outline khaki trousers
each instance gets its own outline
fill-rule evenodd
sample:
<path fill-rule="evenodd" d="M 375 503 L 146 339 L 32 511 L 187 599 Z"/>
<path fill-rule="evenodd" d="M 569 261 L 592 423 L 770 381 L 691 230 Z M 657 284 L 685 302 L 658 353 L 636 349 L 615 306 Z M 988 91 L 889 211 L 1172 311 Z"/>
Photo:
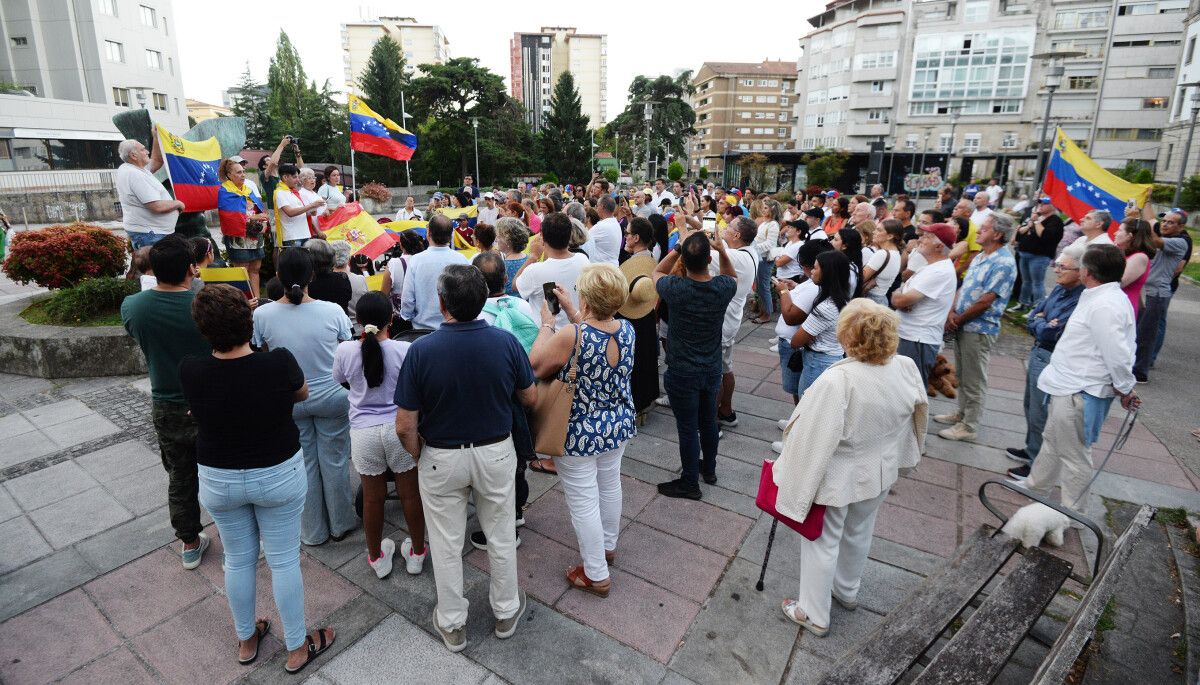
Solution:
<path fill-rule="evenodd" d="M 962 417 L 962 423 L 966 424 L 971 431 L 977 431 L 987 386 L 987 374 L 990 351 L 997 336 L 959 331 L 954 334 L 954 346 L 959 378 L 959 412 Z"/>
<path fill-rule="evenodd" d="M 1047 494 L 1057 485 L 1062 486 L 1062 504 L 1076 510 L 1081 504 L 1080 500 L 1093 475 L 1091 448 L 1084 445 L 1083 437 L 1084 417 L 1084 401 L 1080 394 L 1064 396 L 1051 396 L 1048 416 L 1045 425 L 1041 450 L 1033 463 L 1030 475 L 1025 484 L 1028 488 Z"/>

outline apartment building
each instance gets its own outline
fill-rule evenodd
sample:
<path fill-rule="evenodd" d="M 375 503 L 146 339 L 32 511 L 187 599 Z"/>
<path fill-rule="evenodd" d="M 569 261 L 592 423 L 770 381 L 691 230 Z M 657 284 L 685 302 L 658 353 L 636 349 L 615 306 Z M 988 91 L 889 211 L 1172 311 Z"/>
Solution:
<path fill-rule="evenodd" d="M 415 71 L 422 64 L 443 64 L 450 59 L 450 44 L 440 26 L 420 24 L 413 17 L 379 17 L 375 19 L 342 24 L 341 32 L 345 86 L 349 92 L 358 92 L 358 81 L 369 60 L 375 43 L 387 34 L 400 45 L 407 67 Z"/>
<path fill-rule="evenodd" d="M 728 158 L 752 152 L 782 151 L 793 148 L 792 118 L 797 70 L 797 62 L 765 60 L 759 63 L 705 62 L 690 82 L 695 90 L 689 103 L 696 112 L 696 135 L 691 139 L 688 175 L 695 175 L 703 166 L 712 174 L 723 174 Z"/>
<path fill-rule="evenodd" d="M 543 124 L 544 117 L 549 111 L 554 85 L 565 70 L 571 72 L 581 99 L 582 112 L 589 117 L 591 128 L 606 124 L 607 76 L 607 36 L 603 34 L 581 34 L 573 27 L 558 27 L 546 26 L 536 33 L 515 33 L 510 43 L 511 95 L 525 106 L 527 122 L 534 131 L 539 130 Z"/>
<path fill-rule="evenodd" d="M 124 108 L 150 109 L 152 119 L 179 133 L 189 128 L 170 0 L 7 0 L 0 4 L 0 80 L 19 85 L 19 93 L 0 95 L 0 171 L 32 171 L 116 167 L 116 145 L 122 138 L 110 118 Z"/>
<path fill-rule="evenodd" d="M 1196 44 L 1200 39 L 1200 0 L 1192 0 L 1184 23 L 1182 48 L 1177 67 L 1174 92 L 1168 106 L 1169 118 L 1163 132 L 1158 155 L 1158 164 L 1156 168 L 1156 181 L 1173 184 L 1178 178 L 1181 164 L 1186 163 L 1185 176 L 1200 174 L 1200 154 L 1196 153 L 1200 145 L 1200 138 L 1193 137 L 1191 149 L 1186 149 L 1187 139 L 1200 109 L 1200 85 L 1200 55 Z"/>

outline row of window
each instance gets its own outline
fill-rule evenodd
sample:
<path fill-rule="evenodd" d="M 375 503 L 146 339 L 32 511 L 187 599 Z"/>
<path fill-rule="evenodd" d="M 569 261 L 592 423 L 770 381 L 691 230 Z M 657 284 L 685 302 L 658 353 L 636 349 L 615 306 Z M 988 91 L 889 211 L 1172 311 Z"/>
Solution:
<path fill-rule="evenodd" d="M 132 107 L 135 96 L 129 88 L 113 87 L 112 90 L 114 104 L 123 107 Z M 168 96 L 163 93 L 153 92 L 150 103 L 154 110 L 164 111 L 168 111 Z M 178 113 L 178 101 L 176 98 L 175 105 L 176 113 Z"/>
<path fill-rule="evenodd" d="M 1098 128 L 1096 135 L 1097 140 L 1104 140 L 1119 141 L 1123 140 L 1142 141 L 1156 141 L 1161 139 L 1161 129 L 1125 128 Z"/>
<path fill-rule="evenodd" d="M 741 127 L 736 129 L 737 134 L 742 135 L 777 135 L 785 138 L 789 129 L 784 127 L 775 128 L 773 127 Z"/>
<path fill-rule="evenodd" d="M 789 113 L 781 112 L 777 114 L 770 112 L 746 112 L 744 111 L 739 113 L 739 118 L 744 119 L 773 120 L 777 117 L 779 121 L 787 121 Z M 701 116 L 702 121 L 707 119 L 707 114 Z"/>
<path fill-rule="evenodd" d="M 832 148 L 839 148 L 843 146 L 844 137 L 840 136 L 830 136 L 826 137 L 806 137 L 802 139 L 801 145 L 801 149 L 813 149 L 817 147 Z"/>
<path fill-rule="evenodd" d="M 142 25 L 151 28 L 158 28 L 158 23 L 157 12 L 155 8 L 145 5 L 140 5 L 138 10 Z M 101 13 L 110 16 L 120 16 L 118 0 L 99 0 L 99 8 Z"/>
<path fill-rule="evenodd" d="M 115 41 L 105 40 L 105 54 L 107 59 L 112 62 L 124 63 L 126 60 L 124 44 Z M 158 70 L 163 70 L 164 66 L 163 56 L 161 52 L 156 50 L 145 49 L 144 53 L 146 66 L 151 69 Z M 166 62 L 173 75 L 173 60 L 168 57 Z"/>
<path fill-rule="evenodd" d="M 748 87 L 781 87 L 784 89 L 790 89 L 792 86 L 792 82 L 787 80 L 782 80 L 782 87 L 779 79 L 748 79 L 741 79 L 739 82 L 741 86 Z M 705 90 L 713 86 L 711 80 L 706 86 Z"/>
<path fill-rule="evenodd" d="M 773 104 L 778 103 L 785 106 L 789 105 L 790 101 L 790 96 L 760 95 L 742 95 L 738 97 L 741 103 L 746 103 Z M 708 103 L 709 98 L 706 98 L 699 104 L 703 105 Z"/>

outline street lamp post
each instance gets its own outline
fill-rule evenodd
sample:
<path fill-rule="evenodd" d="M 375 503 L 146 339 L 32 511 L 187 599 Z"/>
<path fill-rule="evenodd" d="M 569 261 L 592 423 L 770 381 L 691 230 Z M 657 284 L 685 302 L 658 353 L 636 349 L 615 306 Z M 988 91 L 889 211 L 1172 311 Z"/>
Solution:
<path fill-rule="evenodd" d="M 723 142 L 723 155 L 722 178 L 722 186 L 728 186 L 727 175 L 727 160 L 729 144 L 728 139 Z"/>
<path fill-rule="evenodd" d="M 621 175 L 622 168 L 621 161 L 619 155 L 619 130 L 614 133 L 614 156 L 618 164 L 618 175 Z"/>
<path fill-rule="evenodd" d="M 895 152 L 894 153 L 895 144 L 894 143 L 885 143 L 884 148 L 888 155 L 888 162 L 886 179 L 885 184 L 885 194 L 890 196 L 890 183 L 892 179 L 892 171 Z"/>
<path fill-rule="evenodd" d="M 1051 51 L 1031 55 L 1030 60 L 1046 60 L 1050 63 L 1046 71 L 1045 80 L 1045 86 L 1048 92 L 1039 146 L 1037 177 L 1038 187 L 1040 191 L 1048 160 L 1048 137 L 1050 117 L 1053 98 L 1055 92 L 1061 84 L 1065 71 L 1063 60 L 1084 55 L 1082 51 Z"/>
<path fill-rule="evenodd" d="M 647 183 L 650 178 L 650 136 L 652 120 L 652 104 L 649 100 L 644 103 L 644 117 L 646 129 L 646 145 L 645 170 L 646 176 Z"/>
<path fill-rule="evenodd" d="M 918 175 L 923 175 L 925 172 L 925 164 L 928 144 L 932 129 L 932 127 L 925 127 L 925 131 L 919 165 L 917 171 Z M 917 197 L 919 198 L 920 191 L 918 186 Z"/>
<path fill-rule="evenodd" d="M 401 125 L 405 130 L 409 130 L 407 121 L 411 116 L 406 112 L 404 96 L 404 92 L 400 91 L 401 107 Z M 407 186 L 411 192 L 411 180 L 410 161 L 405 159 L 406 180 Z M 479 181 L 477 178 L 476 180 L 477 184 Z"/>
<path fill-rule="evenodd" d="M 955 135 L 956 126 L 961 112 L 955 108 L 950 115 L 951 119 L 950 138 L 948 146 L 945 167 L 943 174 L 943 180 L 949 182 L 954 151 Z"/>
<path fill-rule="evenodd" d="M 475 173 L 474 180 L 477 184 L 482 182 L 479 173 L 478 141 L 478 129 L 479 121 L 477 117 L 473 117 L 471 120 L 474 131 L 474 144 L 475 166 Z"/>
<path fill-rule="evenodd" d="M 1186 173 L 1186 165 L 1192 143 L 1197 117 L 1200 112 L 1200 91 L 1193 91 L 1192 95 L 1191 120 L 1185 145 L 1182 151 L 1180 168 L 1172 203 L 1172 207 L 1178 207 L 1180 202 L 1182 187 Z M 1191 82 L 1180 85 L 1185 88 L 1192 88 L 1200 86 L 1200 82 Z"/>

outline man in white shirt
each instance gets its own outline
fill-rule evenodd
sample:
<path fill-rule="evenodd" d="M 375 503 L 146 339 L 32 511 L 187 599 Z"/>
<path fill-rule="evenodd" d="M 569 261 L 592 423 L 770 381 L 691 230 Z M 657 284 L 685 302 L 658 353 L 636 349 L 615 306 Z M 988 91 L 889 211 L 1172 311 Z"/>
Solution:
<path fill-rule="evenodd" d="M 162 184 L 152 173 L 163 165 L 160 157 L 153 160 L 143 144 L 135 140 L 125 140 L 118 146 L 118 153 L 123 163 L 118 169 L 116 175 L 117 194 L 121 205 L 124 228 L 135 250 L 152 245 L 163 237 L 173 233 L 179 214 L 184 208 L 183 202 L 173 199 Z"/>
<path fill-rule="evenodd" d="M 483 194 L 483 205 L 478 208 L 477 213 L 477 222 L 494 226 L 499 218 L 498 213 L 499 209 L 496 205 L 494 193 L 489 191 Z"/>
<path fill-rule="evenodd" d="M 957 284 L 956 274 L 948 253 L 955 243 L 957 235 L 956 228 L 944 223 L 917 226 L 919 234 L 917 248 L 927 265 L 910 277 L 892 296 L 892 304 L 898 311 L 900 319 L 898 353 L 909 357 L 916 362 L 923 384 L 927 384 L 929 374 L 941 346 L 947 316 L 953 303 Z"/>
<path fill-rule="evenodd" d="M 653 214 L 657 213 L 657 209 L 653 203 L 653 194 L 650 190 L 646 189 L 633 192 L 633 199 L 636 207 L 634 211 L 636 215 L 644 218 L 648 218 Z"/>
<path fill-rule="evenodd" d="M 663 199 L 669 199 L 672 206 L 678 202 L 676 196 L 666 189 L 665 179 L 660 178 L 655 180 L 654 188 L 654 192 L 652 197 L 651 204 L 654 208 L 659 208 Z"/>
<path fill-rule="evenodd" d="M 1115 394 L 1124 409 L 1140 406 L 1132 370 L 1135 348 L 1135 327 L 1132 306 L 1119 284 L 1125 268 L 1125 257 L 1119 249 L 1111 245 L 1089 247 L 1083 256 L 1080 273 L 1085 289 L 1037 383 L 1038 389 L 1050 396 L 1049 412 L 1043 432 L 1043 446 L 1023 486 L 1048 494 L 1057 484 L 1062 486 L 1062 505 L 1079 510 L 1082 498 L 1092 479 L 1091 445 L 1096 441 Z"/>
<path fill-rule="evenodd" d="M 307 212 L 323 207 L 326 201 L 318 197 L 307 203 L 301 198 L 299 170 L 294 164 L 284 164 L 279 167 L 281 181 L 276 188 L 274 198 L 277 232 L 281 247 L 303 247 L 310 237 L 310 227 Z"/>
<path fill-rule="evenodd" d="M 540 312 L 544 300 L 543 285 L 547 283 L 557 284 L 567 291 L 574 305 L 578 308 L 578 296 L 576 292 L 576 282 L 582 269 L 589 264 L 587 256 L 579 253 L 573 253 L 568 250 L 572 228 L 571 220 L 565 213 L 556 212 L 547 215 L 543 220 L 541 234 L 542 240 L 531 243 L 529 258 L 515 278 L 515 287 L 520 296 L 529 302 L 535 312 Z M 564 310 L 560 310 L 556 317 L 555 330 L 570 323 Z M 546 260 L 538 261 L 544 255 Z"/>
<path fill-rule="evenodd" d="M 984 220 L 990 215 L 991 211 L 989 195 L 985 192 L 980 192 L 973 197 L 974 210 L 970 216 L 969 221 L 977 227 L 982 225 Z"/>
<path fill-rule="evenodd" d="M 614 216 L 616 209 L 616 201 L 608 194 L 600 196 L 595 209 L 601 218 L 589 231 L 590 240 L 592 247 L 589 254 L 593 263 L 609 263 L 617 267 L 621 248 L 623 232 L 619 222 Z"/>
<path fill-rule="evenodd" d="M 1085 215 L 1078 223 L 1083 235 L 1073 241 L 1072 245 L 1088 247 L 1096 245 L 1112 245 L 1113 241 L 1106 231 L 1112 222 L 1112 215 L 1107 210 L 1095 210 Z"/>
<path fill-rule="evenodd" d="M 996 208 L 1000 208 L 1000 201 L 1004 191 L 997 178 L 992 178 L 985 191 L 989 199 L 990 204 Z"/>
<path fill-rule="evenodd" d="M 733 298 L 727 306 L 722 328 L 722 381 L 720 393 L 718 397 L 717 418 L 722 425 L 732 427 L 738 424 L 737 414 L 732 407 L 732 398 L 735 387 L 735 377 L 732 367 L 734 343 L 742 322 L 746 300 L 755 280 L 759 258 L 752 245 L 758 229 L 755 223 L 746 217 L 737 217 L 721 231 L 721 236 L 726 242 L 728 256 L 733 265 L 737 284 Z M 714 277 L 720 273 L 720 265 L 718 259 L 711 259 L 709 271 Z"/>
<path fill-rule="evenodd" d="M 407 196 L 404 207 L 397 211 L 395 218 L 396 221 L 414 220 L 419 221 L 423 219 L 422 213 L 415 206 L 415 199 L 411 196 Z"/>

